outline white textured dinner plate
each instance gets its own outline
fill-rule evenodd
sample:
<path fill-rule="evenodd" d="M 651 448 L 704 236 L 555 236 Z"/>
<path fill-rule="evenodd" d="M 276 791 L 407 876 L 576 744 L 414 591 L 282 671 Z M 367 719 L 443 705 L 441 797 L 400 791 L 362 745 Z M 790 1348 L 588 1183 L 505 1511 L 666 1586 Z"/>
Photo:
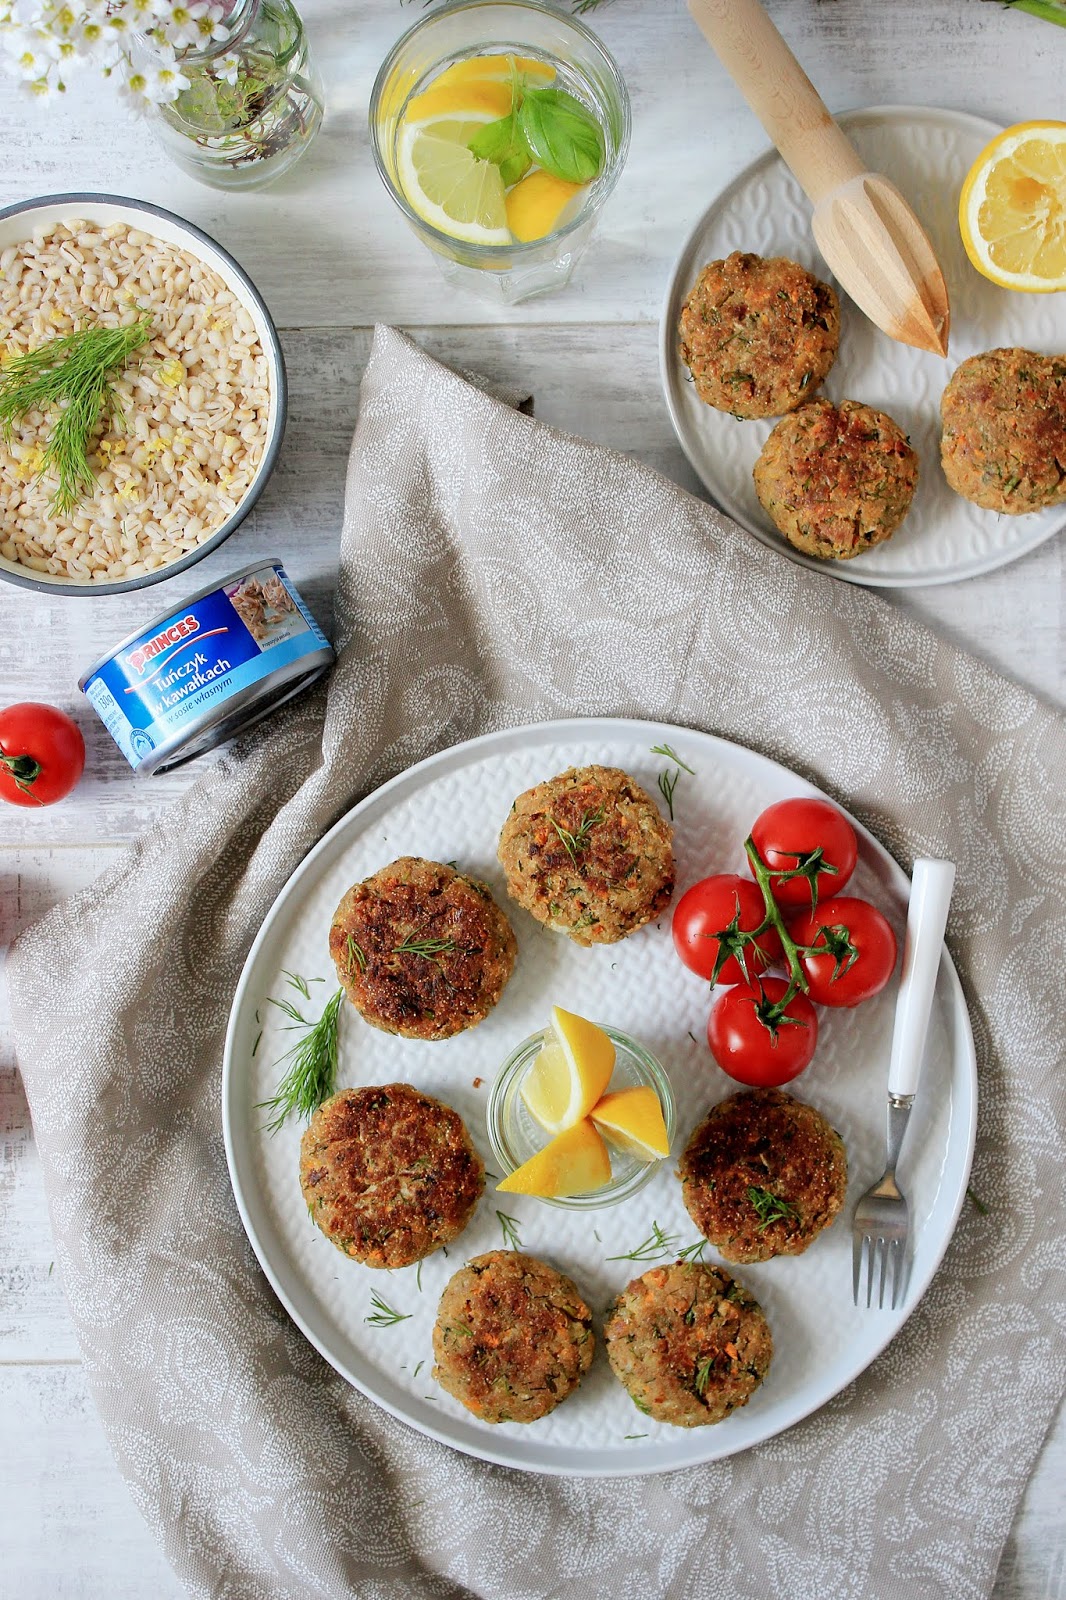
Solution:
<path fill-rule="evenodd" d="M 325 836 L 285 885 L 254 941 L 234 999 L 225 1052 L 222 1120 L 237 1206 L 259 1261 L 290 1315 L 337 1371 L 397 1417 L 461 1451 L 528 1471 L 603 1476 L 659 1472 L 724 1457 L 777 1434 L 820 1406 L 865 1368 L 896 1333 L 931 1279 L 951 1236 L 965 1192 L 975 1134 L 976 1084 L 972 1038 L 959 982 L 947 954 L 942 957 L 925 1070 L 900 1174 L 915 1218 L 916 1254 L 907 1303 L 894 1313 L 852 1307 L 849 1220 L 855 1197 L 882 1171 L 887 1071 L 895 985 L 856 1011 L 823 1012 L 816 1061 L 789 1089 L 821 1110 L 843 1135 L 849 1159 L 848 1210 L 803 1256 L 730 1269 L 759 1299 L 771 1325 L 775 1351 L 768 1377 L 748 1405 L 717 1425 L 684 1430 L 658 1424 L 638 1411 L 608 1367 L 601 1340 L 603 1313 L 613 1295 L 654 1261 L 615 1260 L 647 1240 L 656 1224 L 682 1248 L 699 1238 L 682 1204 L 675 1163 L 687 1137 L 708 1108 L 737 1087 L 715 1065 L 704 1041 L 710 991 L 674 956 L 668 917 L 617 944 L 584 949 L 548 931 L 508 901 L 495 851 L 499 830 L 519 792 L 572 766 L 595 762 L 622 767 L 654 794 L 666 762 L 651 749 L 667 741 L 696 773 L 678 779 L 674 798 L 680 887 L 716 870 L 742 870 L 742 841 L 759 811 L 778 798 L 815 793 L 809 784 L 767 759 L 705 734 L 639 721 L 577 720 L 501 731 L 447 750 L 403 773 L 361 802 Z M 310 1221 L 298 1181 L 300 1126 L 293 1120 L 272 1137 L 257 1106 L 277 1088 L 277 1059 L 293 1040 L 270 996 L 302 1002 L 285 973 L 309 979 L 314 1016 L 337 985 L 326 941 L 332 914 L 347 888 L 403 853 L 449 861 L 487 881 L 511 917 L 520 946 L 516 968 L 496 1010 L 479 1027 L 444 1042 L 409 1041 L 377 1031 L 343 1007 L 338 1087 L 408 1081 L 457 1108 L 493 1172 L 484 1114 L 493 1077 L 515 1044 L 545 1023 L 553 1002 L 631 1033 L 658 1057 L 671 1077 L 679 1109 L 677 1147 L 638 1195 L 612 1208 L 571 1212 L 527 1197 L 496 1195 L 491 1180 L 469 1228 L 450 1247 L 415 1266 L 391 1272 L 366 1268 L 342 1255 Z M 524 1249 L 571 1275 L 594 1311 L 598 1345 L 593 1366 L 578 1390 L 548 1417 L 532 1425 L 482 1423 L 433 1382 L 431 1335 L 441 1291 L 465 1259 L 505 1244 L 497 1210 L 514 1219 Z M 860 859 L 852 887 L 884 908 L 898 933 L 903 929 L 909 881 L 883 849 L 860 828 Z M 383 1327 L 368 1321 L 374 1292 L 406 1320 Z"/>
<path fill-rule="evenodd" d="M 683 451 L 716 504 L 760 540 L 812 569 L 871 586 L 922 586 L 958 580 L 987 572 L 1028 552 L 1064 526 L 1063 507 L 1020 516 L 1005 516 L 973 505 L 950 490 L 940 466 L 940 396 L 950 376 L 965 357 L 1000 346 L 1019 346 L 1050 355 L 1066 351 L 1066 294 L 1024 294 L 1001 289 L 982 277 L 967 259 L 958 231 L 957 206 L 962 183 L 974 159 L 1001 127 L 963 112 L 917 107 L 884 107 L 842 113 L 836 118 L 871 168 L 895 180 L 931 235 L 948 284 L 952 308 L 948 360 L 892 341 L 861 313 L 826 268 L 810 232 L 811 206 L 776 151 L 771 150 L 741 173 L 708 207 L 683 246 L 669 285 L 660 332 L 660 366 L 668 408 Z M 841 301 L 840 353 L 817 397 L 859 400 L 889 414 L 900 424 L 920 458 L 919 486 L 905 521 L 889 540 L 848 561 L 818 561 L 795 550 L 774 527 L 755 495 L 751 470 L 776 419 L 742 422 L 700 401 L 680 355 L 677 329 L 683 303 L 705 264 L 736 251 L 790 257 L 835 286 Z"/>

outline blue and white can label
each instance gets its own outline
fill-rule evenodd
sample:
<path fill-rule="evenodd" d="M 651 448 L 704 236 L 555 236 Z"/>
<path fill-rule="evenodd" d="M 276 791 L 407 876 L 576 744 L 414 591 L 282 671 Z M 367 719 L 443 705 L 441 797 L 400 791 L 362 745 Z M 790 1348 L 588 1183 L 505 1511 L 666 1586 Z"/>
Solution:
<path fill-rule="evenodd" d="M 80 680 L 80 686 L 131 766 L 142 774 L 166 770 L 226 739 L 314 681 L 334 659 L 330 645 L 280 564 L 274 561 L 241 571 L 216 588 L 205 590 L 128 639 Z"/>

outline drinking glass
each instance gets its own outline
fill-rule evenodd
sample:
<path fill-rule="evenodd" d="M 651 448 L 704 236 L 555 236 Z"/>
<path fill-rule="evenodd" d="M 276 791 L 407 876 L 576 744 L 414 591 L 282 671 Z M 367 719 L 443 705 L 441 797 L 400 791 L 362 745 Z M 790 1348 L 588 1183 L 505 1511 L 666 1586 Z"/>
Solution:
<path fill-rule="evenodd" d="M 386 188 L 419 238 L 433 252 L 446 279 L 497 303 L 512 304 L 565 286 L 622 171 L 630 138 L 631 114 L 628 94 L 617 65 L 593 32 L 580 21 L 539 0 L 453 0 L 425 16 L 397 41 L 378 73 L 370 102 L 370 131 L 376 165 Z M 428 88 L 443 69 L 481 55 L 538 59 L 556 70 L 555 85 L 578 98 L 601 126 L 606 154 L 601 171 L 588 187 L 574 216 L 564 212 L 559 226 L 542 238 L 503 245 L 472 244 L 450 235 L 419 214 L 406 197 L 398 177 L 398 142 L 408 101 Z"/>

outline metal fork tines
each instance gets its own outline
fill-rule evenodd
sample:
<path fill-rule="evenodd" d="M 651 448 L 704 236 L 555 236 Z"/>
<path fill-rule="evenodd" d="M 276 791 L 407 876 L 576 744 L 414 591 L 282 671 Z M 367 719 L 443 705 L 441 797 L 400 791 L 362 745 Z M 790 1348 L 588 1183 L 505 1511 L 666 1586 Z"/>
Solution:
<path fill-rule="evenodd" d="M 868 1308 L 873 1305 L 874 1284 L 877 1279 L 877 1307 L 884 1308 L 886 1288 L 890 1291 L 890 1308 L 895 1309 L 904 1298 L 908 1273 L 907 1251 L 909 1226 L 908 1205 L 896 1183 L 893 1163 L 883 1176 L 858 1202 L 853 1221 L 853 1293 L 856 1306 L 860 1304 L 860 1290 L 865 1260 L 866 1282 L 865 1303 Z M 895 1111 L 904 1125 L 910 1106 L 893 1106 L 890 1101 L 889 1116 Z"/>

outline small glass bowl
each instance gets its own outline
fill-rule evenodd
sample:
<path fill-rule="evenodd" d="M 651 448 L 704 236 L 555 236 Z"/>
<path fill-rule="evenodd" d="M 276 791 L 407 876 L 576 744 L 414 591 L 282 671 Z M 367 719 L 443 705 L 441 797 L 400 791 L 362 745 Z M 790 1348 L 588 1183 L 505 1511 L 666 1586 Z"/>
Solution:
<path fill-rule="evenodd" d="M 493 1084 L 487 1110 L 487 1131 L 493 1151 L 505 1177 L 531 1158 L 549 1142 L 549 1136 L 528 1111 L 521 1097 L 521 1088 L 548 1034 L 544 1029 L 521 1042 L 503 1064 Z M 616 1047 L 616 1060 L 608 1092 L 638 1086 L 653 1087 L 661 1103 L 669 1144 L 673 1144 L 676 1122 L 676 1106 L 670 1081 L 662 1065 L 632 1038 L 617 1029 L 600 1025 Z M 657 1161 L 645 1162 L 609 1144 L 612 1172 L 611 1182 L 596 1191 L 569 1197 L 538 1197 L 548 1204 L 574 1210 L 590 1210 L 617 1204 L 641 1190 L 661 1164 Z"/>

